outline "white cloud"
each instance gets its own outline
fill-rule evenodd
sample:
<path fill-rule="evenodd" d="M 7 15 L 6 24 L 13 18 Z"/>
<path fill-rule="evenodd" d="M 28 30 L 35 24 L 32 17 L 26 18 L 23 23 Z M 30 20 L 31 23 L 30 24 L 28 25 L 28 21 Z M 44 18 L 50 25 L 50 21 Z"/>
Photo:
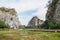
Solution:
<path fill-rule="evenodd" d="M 28 21 L 34 16 L 36 15 L 41 19 L 45 20 L 45 16 L 46 10 L 44 7 L 46 7 L 46 4 L 48 0 L 0 0 L 0 7 L 3 6 L 10 8 L 15 8 L 16 10 L 19 14 L 20 20 L 21 20 L 21 24 L 27 25 Z M 32 15 L 27 15 L 29 16 L 21 14 L 21 12 L 23 12 L 27 10 L 30 10 L 35 9 L 38 8 L 38 11 L 36 13 L 32 13 Z"/>

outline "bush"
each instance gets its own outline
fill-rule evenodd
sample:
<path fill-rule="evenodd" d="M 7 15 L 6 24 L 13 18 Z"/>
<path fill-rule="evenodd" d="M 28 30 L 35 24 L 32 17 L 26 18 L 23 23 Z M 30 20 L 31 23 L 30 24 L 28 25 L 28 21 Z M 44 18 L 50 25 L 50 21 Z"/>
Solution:
<path fill-rule="evenodd" d="M 31 26 L 25 26 L 25 28 L 34 28 Z"/>
<path fill-rule="evenodd" d="M 41 28 L 50 29 L 60 29 L 60 23 L 53 22 L 52 20 L 46 20 L 42 26 L 41 27 Z"/>
<path fill-rule="evenodd" d="M 11 27 L 3 21 L 0 20 L 0 28 L 4 29 L 7 28 L 9 29 Z"/>

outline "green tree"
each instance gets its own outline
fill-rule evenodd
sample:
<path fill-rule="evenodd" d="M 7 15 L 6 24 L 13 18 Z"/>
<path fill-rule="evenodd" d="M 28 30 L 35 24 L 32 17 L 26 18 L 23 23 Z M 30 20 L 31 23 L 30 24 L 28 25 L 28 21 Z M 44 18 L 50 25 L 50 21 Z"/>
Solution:
<path fill-rule="evenodd" d="M 41 27 L 41 28 L 50 29 L 60 29 L 60 23 L 57 23 L 51 20 L 46 20 L 42 26 Z"/>
<path fill-rule="evenodd" d="M 10 26 L 3 21 L 0 20 L 0 28 L 4 29 L 5 28 L 10 28 Z"/>

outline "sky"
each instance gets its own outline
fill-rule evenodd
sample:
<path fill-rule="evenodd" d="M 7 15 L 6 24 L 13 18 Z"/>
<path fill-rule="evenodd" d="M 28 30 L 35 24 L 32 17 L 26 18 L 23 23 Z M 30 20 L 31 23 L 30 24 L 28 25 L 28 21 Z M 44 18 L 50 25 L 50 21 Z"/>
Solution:
<path fill-rule="evenodd" d="M 45 20 L 45 16 L 47 11 L 47 9 L 46 5 L 48 5 L 48 1 L 50 0 L 0 0 L 0 7 L 15 8 L 15 10 L 16 10 L 20 21 L 22 25 L 27 25 L 29 21 L 30 21 L 33 16 L 37 16 L 39 19 L 44 20 Z"/>

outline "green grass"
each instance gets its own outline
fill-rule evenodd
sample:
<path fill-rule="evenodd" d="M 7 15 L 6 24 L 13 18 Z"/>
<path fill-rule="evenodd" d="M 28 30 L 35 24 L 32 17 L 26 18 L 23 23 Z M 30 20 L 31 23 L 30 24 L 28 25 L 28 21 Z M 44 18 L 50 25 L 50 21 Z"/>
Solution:
<path fill-rule="evenodd" d="M 47 32 L 35 31 L 22 30 L 0 30 L 0 40 L 60 40 L 60 32 Z"/>

